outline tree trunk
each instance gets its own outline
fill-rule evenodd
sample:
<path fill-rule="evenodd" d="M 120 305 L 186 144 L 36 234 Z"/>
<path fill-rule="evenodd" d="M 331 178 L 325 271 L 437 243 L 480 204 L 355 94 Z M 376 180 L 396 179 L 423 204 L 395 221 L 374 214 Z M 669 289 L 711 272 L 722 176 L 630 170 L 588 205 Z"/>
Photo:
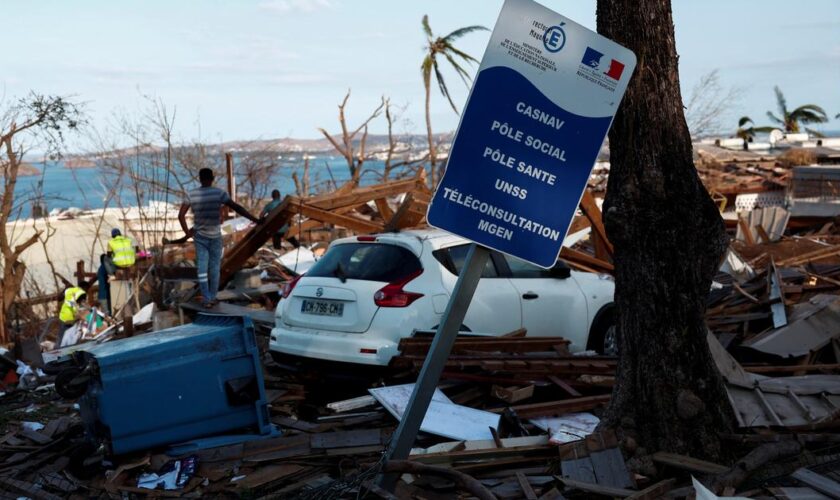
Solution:
<path fill-rule="evenodd" d="M 705 307 L 710 284 L 729 241 L 720 214 L 700 181 L 693 164 L 691 140 L 684 116 L 680 89 L 670 0 L 597 0 L 597 31 L 634 51 L 639 61 L 610 133 L 611 168 L 603 214 L 608 236 L 615 247 L 615 271 L 619 337 L 619 366 L 612 400 L 603 425 L 616 428 L 650 451 L 663 450 L 712 459 L 719 459 L 721 448 L 718 433 L 730 431 L 733 420 L 721 377 L 716 369 L 706 341 Z"/>
<path fill-rule="evenodd" d="M 427 135 L 429 146 L 429 153 L 431 176 L 431 188 L 433 189 L 437 186 L 436 156 L 433 135 L 430 118 L 430 99 L 431 95 L 430 84 L 430 80 L 425 82 L 425 114 L 427 130 Z"/>

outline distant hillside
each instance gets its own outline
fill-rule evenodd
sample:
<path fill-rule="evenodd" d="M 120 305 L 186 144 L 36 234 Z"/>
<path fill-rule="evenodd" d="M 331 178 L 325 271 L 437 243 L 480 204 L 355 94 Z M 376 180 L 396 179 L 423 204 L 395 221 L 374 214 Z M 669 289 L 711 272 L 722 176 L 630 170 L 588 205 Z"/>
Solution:
<path fill-rule="evenodd" d="M 326 138 L 313 139 L 278 138 L 276 139 L 244 140 L 229 141 L 215 144 L 204 144 L 209 153 L 239 152 L 252 152 L 265 151 L 283 153 L 335 154 L 335 150 Z M 153 145 L 144 145 L 137 148 L 133 147 L 120 149 L 94 154 L 84 154 L 66 155 L 64 160 L 72 162 L 72 168 L 82 168 L 90 166 L 95 159 L 100 159 L 130 155 L 159 153 L 163 150 L 163 146 Z M 403 134 L 393 136 L 403 150 L 407 145 L 414 149 L 423 150 L 427 147 L 427 139 L 425 135 L 413 134 Z M 372 153 L 386 150 L 388 146 L 388 136 L 384 134 L 371 134 L 367 136 L 366 151 Z M 438 143 L 449 144 L 453 137 L 453 133 L 435 134 L 435 138 Z M 358 149 L 360 143 L 361 133 L 353 142 L 354 148 Z M 336 141 L 341 143 L 341 136 L 333 136 Z"/>

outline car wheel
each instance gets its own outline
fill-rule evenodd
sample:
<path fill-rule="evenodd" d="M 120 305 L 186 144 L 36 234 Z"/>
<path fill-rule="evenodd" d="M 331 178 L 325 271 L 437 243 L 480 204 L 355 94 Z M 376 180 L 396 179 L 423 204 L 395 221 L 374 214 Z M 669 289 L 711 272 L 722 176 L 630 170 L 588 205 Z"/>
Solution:
<path fill-rule="evenodd" d="M 618 356 L 618 334 L 617 325 L 613 324 L 606 330 L 604 337 L 602 354 L 610 356 Z"/>
<path fill-rule="evenodd" d="M 587 350 L 594 351 L 602 355 L 616 356 L 618 352 L 618 333 L 614 308 L 608 307 L 598 313 L 587 342 Z"/>

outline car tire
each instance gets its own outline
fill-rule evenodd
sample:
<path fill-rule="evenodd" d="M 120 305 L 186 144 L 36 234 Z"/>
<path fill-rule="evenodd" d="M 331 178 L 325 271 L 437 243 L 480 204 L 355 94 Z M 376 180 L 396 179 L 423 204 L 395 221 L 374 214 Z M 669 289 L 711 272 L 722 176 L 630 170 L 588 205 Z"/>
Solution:
<path fill-rule="evenodd" d="M 587 350 L 594 351 L 602 355 L 616 356 L 618 353 L 618 332 L 614 310 L 611 306 L 610 308 L 601 310 L 596 318 L 590 333 L 587 343 Z"/>

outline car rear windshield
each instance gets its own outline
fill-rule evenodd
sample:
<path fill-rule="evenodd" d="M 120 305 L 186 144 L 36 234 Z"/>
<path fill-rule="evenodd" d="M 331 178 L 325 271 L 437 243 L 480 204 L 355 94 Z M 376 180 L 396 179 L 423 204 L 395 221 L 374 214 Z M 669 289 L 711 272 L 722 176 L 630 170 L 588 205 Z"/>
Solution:
<path fill-rule="evenodd" d="M 312 277 L 336 277 L 340 279 L 350 279 L 387 282 L 394 282 L 422 269 L 419 259 L 410 251 L 400 246 L 368 243 L 349 243 L 332 246 L 325 254 L 305 275 Z"/>

